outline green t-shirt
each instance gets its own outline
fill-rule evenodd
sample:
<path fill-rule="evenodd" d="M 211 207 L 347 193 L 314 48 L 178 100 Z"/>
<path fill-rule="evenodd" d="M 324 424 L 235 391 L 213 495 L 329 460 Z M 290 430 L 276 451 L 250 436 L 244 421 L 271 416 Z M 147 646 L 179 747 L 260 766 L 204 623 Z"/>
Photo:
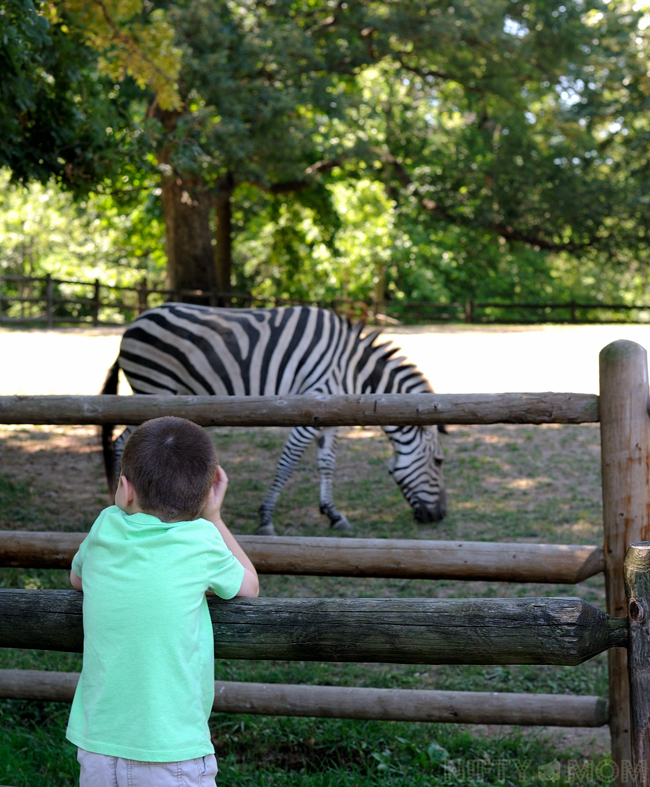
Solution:
<path fill-rule="evenodd" d="M 213 753 L 207 721 L 214 698 L 214 638 L 205 592 L 209 588 L 222 598 L 230 599 L 239 591 L 244 575 L 243 567 L 226 546 L 217 528 L 205 519 L 167 524 L 146 513 L 127 515 L 115 505 L 102 511 L 74 558 L 72 568 L 83 580 L 83 615 L 84 637 L 83 668 L 74 698 L 66 735 L 72 743 L 91 752 L 137 760 L 167 762 L 191 759 Z"/>

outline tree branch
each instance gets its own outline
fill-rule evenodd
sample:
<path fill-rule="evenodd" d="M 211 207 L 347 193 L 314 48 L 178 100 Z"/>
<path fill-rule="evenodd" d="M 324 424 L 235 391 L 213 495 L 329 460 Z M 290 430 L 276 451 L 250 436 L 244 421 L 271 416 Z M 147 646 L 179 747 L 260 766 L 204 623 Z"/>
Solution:
<path fill-rule="evenodd" d="M 462 84 L 460 79 L 449 74 L 435 70 L 430 69 L 426 67 L 422 68 L 416 66 L 412 66 L 406 63 L 403 58 L 404 53 L 396 52 L 392 52 L 391 54 L 403 69 L 424 79 L 428 76 L 430 76 L 446 80 L 454 81 Z"/>
<path fill-rule="evenodd" d="M 332 160 L 322 160 L 315 163 L 305 170 L 302 178 L 270 184 L 266 184 L 260 181 L 246 181 L 266 193 L 275 194 L 281 194 L 301 191 L 311 185 L 311 179 L 314 175 L 330 171 L 341 164 L 343 159 L 340 158 Z"/>
<path fill-rule="evenodd" d="M 171 76 L 164 71 L 157 65 L 140 49 L 132 38 L 121 31 L 109 13 L 103 0 L 92 0 L 100 9 L 106 23 L 113 32 L 115 38 L 120 41 L 138 57 L 144 61 L 168 82 L 173 84 L 174 81 Z"/>
<path fill-rule="evenodd" d="M 520 230 L 499 222 L 489 222 L 479 225 L 465 217 L 456 215 L 435 201 L 423 195 L 418 187 L 414 185 L 410 176 L 404 167 L 389 151 L 383 158 L 393 169 L 395 176 L 402 187 L 410 189 L 411 193 L 418 198 L 421 206 L 428 212 L 450 223 L 470 227 L 480 227 L 491 230 L 508 241 L 519 241 L 549 251 L 563 251 L 574 252 L 592 245 L 596 242 L 595 238 L 583 243 L 558 243 L 526 231 Z"/>
<path fill-rule="evenodd" d="M 306 35 L 310 36 L 314 33 L 322 29 L 334 27 L 337 23 L 336 13 L 343 9 L 345 0 L 339 0 L 334 13 L 323 20 L 317 23 L 305 31 Z"/>

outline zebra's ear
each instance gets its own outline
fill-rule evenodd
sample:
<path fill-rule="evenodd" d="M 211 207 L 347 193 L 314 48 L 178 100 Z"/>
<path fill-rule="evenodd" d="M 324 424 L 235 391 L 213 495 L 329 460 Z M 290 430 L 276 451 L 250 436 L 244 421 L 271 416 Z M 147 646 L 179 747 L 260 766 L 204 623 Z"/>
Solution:
<path fill-rule="evenodd" d="M 394 471 L 396 463 L 396 458 L 395 454 L 392 454 L 388 462 L 387 469 L 388 469 L 388 473 L 392 475 Z"/>

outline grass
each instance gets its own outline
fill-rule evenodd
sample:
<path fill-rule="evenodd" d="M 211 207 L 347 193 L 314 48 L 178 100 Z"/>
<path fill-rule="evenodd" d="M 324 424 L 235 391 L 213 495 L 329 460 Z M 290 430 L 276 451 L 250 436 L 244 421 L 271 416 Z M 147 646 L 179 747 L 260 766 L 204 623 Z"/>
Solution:
<path fill-rule="evenodd" d="M 352 428 L 341 441 L 335 490 L 337 504 L 354 525 L 354 536 L 598 544 L 602 540 L 598 432 L 593 426 L 489 426 L 485 427 L 451 427 L 445 442 L 448 515 L 439 525 L 416 525 L 404 499 L 385 471 L 391 447 L 377 428 Z M 219 759 L 221 785 L 328 786 L 475 784 L 526 785 L 540 784 L 538 769 L 557 759 L 562 772 L 554 784 L 609 784 L 605 746 L 596 732 L 562 741 L 548 731 L 407 723 L 216 715 L 209 722 Z M 3 474 L 0 478 L 0 517 L 6 529 L 87 530 L 105 500 L 98 449 L 91 429 L 65 427 L 5 428 L 0 433 Z M 217 679 L 350 686 L 590 694 L 606 695 L 606 659 L 600 656 L 578 667 L 508 667 L 216 661 Z M 0 700 L 0 785 L 74 785 L 77 775 L 74 748 L 64 740 L 68 707 L 56 704 Z M 603 576 L 591 578 L 578 587 L 474 582 L 264 576 L 261 591 L 267 596 L 395 597 L 578 595 L 604 608 Z M 251 533 L 257 525 L 257 510 L 274 472 L 286 429 L 215 429 L 219 453 L 232 481 L 224 516 L 236 533 Z M 278 534 L 331 535 L 319 512 L 315 448 L 310 449 L 280 499 L 274 520 Z M 81 665 L 77 655 L 0 649 L 0 667 L 76 671 Z M 66 571 L 0 569 L 0 587 L 67 587 Z"/>

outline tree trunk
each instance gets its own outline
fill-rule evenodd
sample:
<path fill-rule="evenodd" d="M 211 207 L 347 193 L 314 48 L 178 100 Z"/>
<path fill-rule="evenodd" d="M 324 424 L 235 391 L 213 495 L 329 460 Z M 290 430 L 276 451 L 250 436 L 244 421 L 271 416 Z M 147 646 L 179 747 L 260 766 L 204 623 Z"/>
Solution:
<path fill-rule="evenodd" d="M 162 165 L 163 175 L 161 182 L 163 219 L 165 223 L 166 249 L 168 258 L 167 275 L 169 288 L 175 290 L 213 290 L 216 284 L 214 272 L 212 242 L 210 223 L 211 198 L 201 177 L 194 175 L 184 175 L 173 168 L 170 147 L 166 146 L 158 151 L 158 161 Z M 158 110 L 157 115 L 167 131 L 173 133 L 180 113 Z M 204 297 L 178 292 L 171 298 L 188 302 L 209 303 L 209 294 Z"/>
<path fill-rule="evenodd" d="M 232 173 L 228 173 L 218 184 L 219 190 L 214 200 L 215 212 L 215 237 L 214 264 L 217 290 L 223 294 L 228 294 L 231 290 L 232 258 L 232 208 L 231 204 L 234 187 L 234 180 Z M 218 305 L 230 305 L 226 299 L 220 298 Z"/>
<path fill-rule="evenodd" d="M 211 199 L 200 178 L 196 177 L 187 178 L 174 173 L 162 181 L 162 204 L 166 235 L 166 245 L 168 260 L 167 268 L 169 287 L 175 290 L 212 290 L 215 284 L 210 218 Z M 205 303 L 209 297 L 198 297 L 187 294 L 174 295 L 175 299 Z"/>

